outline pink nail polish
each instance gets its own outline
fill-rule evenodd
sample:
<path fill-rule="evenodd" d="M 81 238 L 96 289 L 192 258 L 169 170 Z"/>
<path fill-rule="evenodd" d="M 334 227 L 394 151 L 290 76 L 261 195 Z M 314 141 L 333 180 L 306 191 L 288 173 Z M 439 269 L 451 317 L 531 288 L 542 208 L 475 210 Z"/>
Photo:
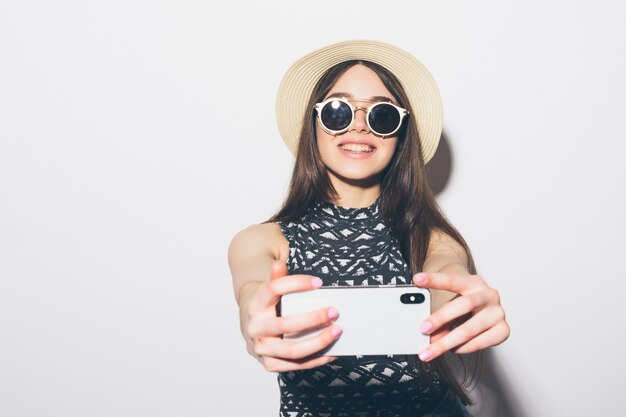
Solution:
<path fill-rule="evenodd" d="M 316 288 L 320 288 L 323 284 L 323 282 L 320 278 L 316 277 L 313 277 L 311 280 L 312 286 Z"/>
<path fill-rule="evenodd" d="M 342 334 L 343 330 L 343 329 L 338 326 L 334 326 L 332 330 L 331 331 L 332 336 L 336 338 L 337 337 Z"/>
<path fill-rule="evenodd" d="M 418 354 L 421 361 L 426 362 L 428 362 L 432 357 L 433 356 L 431 351 L 429 350 L 425 350 Z"/>
<path fill-rule="evenodd" d="M 337 318 L 339 314 L 337 310 L 333 308 L 332 308 L 328 310 L 328 318 L 331 320 L 333 320 Z"/>
<path fill-rule="evenodd" d="M 431 322 L 427 321 L 425 321 L 421 324 L 420 328 L 420 332 L 423 334 L 428 334 L 428 333 L 432 328 L 433 327 Z"/>
<path fill-rule="evenodd" d="M 422 284 L 424 283 L 426 279 L 426 275 L 422 273 L 418 274 L 415 277 L 418 284 Z"/>

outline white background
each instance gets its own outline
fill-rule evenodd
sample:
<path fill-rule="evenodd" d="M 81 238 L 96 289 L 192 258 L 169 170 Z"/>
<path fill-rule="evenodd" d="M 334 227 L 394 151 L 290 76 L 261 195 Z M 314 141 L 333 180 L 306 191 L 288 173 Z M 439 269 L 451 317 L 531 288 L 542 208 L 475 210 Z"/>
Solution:
<path fill-rule="evenodd" d="M 278 136 L 274 112 L 275 93 L 283 73 L 293 61 L 314 49 L 339 40 L 362 38 L 390 42 L 413 53 L 429 68 L 440 86 L 445 108 L 445 144 L 450 162 L 447 184 L 438 197 L 443 209 L 469 242 L 482 275 L 500 292 L 513 332 L 508 342 L 494 349 L 477 416 L 623 416 L 623 379 L 626 372 L 624 318 L 625 155 L 626 37 L 623 1 L 398 1 L 238 2 L 117 0 L 108 2 L 0 0 L 0 416 L 142 416 L 277 415 L 279 397 L 276 379 L 245 353 L 225 252 L 234 233 L 264 220 L 277 210 L 285 194 L 293 158 Z"/>

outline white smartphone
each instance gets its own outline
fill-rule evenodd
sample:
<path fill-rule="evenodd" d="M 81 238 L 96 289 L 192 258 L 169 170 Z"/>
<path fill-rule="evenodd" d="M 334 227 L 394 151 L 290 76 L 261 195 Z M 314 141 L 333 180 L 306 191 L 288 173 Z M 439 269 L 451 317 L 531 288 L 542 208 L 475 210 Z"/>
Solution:
<path fill-rule="evenodd" d="M 334 321 L 344 330 L 338 340 L 316 354 L 326 356 L 386 355 L 415 354 L 428 345 L 430 338 L 419 331 L 420 324 L 430 315 L 430 292 L 426 289 L 416 287 L 412 285 L 392 286 L 338 286 L 324 287 L 310 291 L 291 293 L 283 295 L 279 307 L 279 315 L 284 316 L 307 312 L 330 306 L 335 307 L 340 316 Z M 284 334 L 284 339 L 299 341 L 319 333 L 320 328 L 295 334 Z"/>

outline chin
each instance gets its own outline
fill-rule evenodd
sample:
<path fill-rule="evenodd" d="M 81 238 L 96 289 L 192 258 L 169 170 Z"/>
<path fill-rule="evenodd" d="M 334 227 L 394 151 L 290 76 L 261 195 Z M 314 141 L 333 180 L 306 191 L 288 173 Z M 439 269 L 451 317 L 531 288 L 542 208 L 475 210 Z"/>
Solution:
<path fill-rule="evenodd" d="M 334 171 L 329 168 L 329 173 L 341 181 L 353 185 L 366 186 L 370 186 L 380 182 L 382 172 L 374 172 L 370 171 L 366 172 L 359 170 L 340 170 Z"/>

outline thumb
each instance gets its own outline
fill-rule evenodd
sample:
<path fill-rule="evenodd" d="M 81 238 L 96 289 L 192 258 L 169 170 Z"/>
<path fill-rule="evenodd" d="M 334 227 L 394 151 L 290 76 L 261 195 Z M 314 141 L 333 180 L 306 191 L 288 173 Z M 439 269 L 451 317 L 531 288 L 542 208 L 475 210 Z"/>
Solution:
<path fill-rule="evenodd" d="M 287 275 L 288 271 L 287 267 L 285 263 L 278 260 L 275 260 L 272 265 L 271 279 L 274 279 L 282 277 Z"/>

